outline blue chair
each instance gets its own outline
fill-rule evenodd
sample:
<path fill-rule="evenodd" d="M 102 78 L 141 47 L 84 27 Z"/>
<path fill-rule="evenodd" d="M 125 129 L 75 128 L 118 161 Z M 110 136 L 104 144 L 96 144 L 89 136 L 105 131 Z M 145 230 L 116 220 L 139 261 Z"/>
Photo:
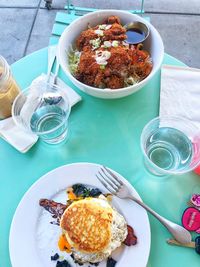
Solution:
<path fill-rule="evenodd" d="M 67 0 L 67 5 L 63 8 L 65 8 L 66 12 L 58 12 L 56 15 L 55 22 L 52 31 L 52 35 L 50 39 L 50 45 L 54 45 L 57 44 L 60 37 L 65 28 L 74 20 L 80 16 L 81 16 L 89 12 L 92 12 L 98 9 L 90 8 L 78 7 L 73 5 L 71 0 Z M 140 2 L 140 9 L 131 10 L 127 10 L 130 12 L 134 14 L 143 15 L 144 13 L 144 0 L 139 0 Z M 49 10 L 51 8 L 52 4 L 52 0 L 43 0 L 46 1 L 46 6 Z M 147 18 L 146 16 L 145 19 L 149 20 L 148 16 Z"/>

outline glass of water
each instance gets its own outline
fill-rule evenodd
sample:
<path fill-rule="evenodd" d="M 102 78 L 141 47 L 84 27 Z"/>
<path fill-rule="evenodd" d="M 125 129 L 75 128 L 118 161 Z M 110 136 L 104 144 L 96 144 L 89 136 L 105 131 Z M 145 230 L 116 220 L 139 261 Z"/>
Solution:
<path fill-rule="evenodd" d="M 16 124 L 23 128 L 24 130 L 29 131 L 37 135 L 45 142 L 51 144 L 57 144 L 61 142 L 67 138 L 68 130 L 68 120 L 71 108 L 66 92 L 61 87 L 48 83 L 44 82 L 39 84 L 39 86 L 32 86 L 26 89 L 19 94 L 16 98 L 13 104 L 12 111 L 12 116 Z"/>
<path fill-rule="evenodd" d="M 185 119 L 176 117 L 157 117 L 149 122 L 144 128 L 141 135 L 141 147 L 144 157 L 144 162 L 147 169 L 151 173 L 155 175 L 162 176 L 173 174 L 182 174 L 190 171 L 197 167 L 200 163 L 200 133 L 198 129 L 189 121 Z"/>

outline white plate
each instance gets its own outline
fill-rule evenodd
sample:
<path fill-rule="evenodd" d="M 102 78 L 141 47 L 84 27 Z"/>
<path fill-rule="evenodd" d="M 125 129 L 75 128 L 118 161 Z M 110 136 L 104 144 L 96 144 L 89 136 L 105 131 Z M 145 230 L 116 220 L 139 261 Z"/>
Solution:
<path fill-rule="evenodd" d="M 96 178 L 95 175 L 101 165 L 89 163 L 75 163 L 57 168 L 41 177 L 26 193 L 19 204 L 12 221 L 10 232 L 9 246 L 11 262 L 13 267 L 56 267 L 56 262 L 51 261 L 50 257 L 57 252 L 62 255 L 74 266 L 79 266 L 75 264 L 67 253 L 60 253 L 57 247 L 57 243 L 60 233 L 59 226 L 48 223 L 53 220 L 49 213 L 39 206 L 39 199 L 44 198 L 53 199 L 65 203 L 66 199 L 65 189 L 75 183 L 81 183 L 96 187 L 105 192 L 104 188 Z M 150 249 L 150 227 L 148 217 L 146 211 L 130 200 L 123 200 L 115 197 L 113 200 L 113 204 L 124 216 L 129 225 L 133 227 L 138 240 L 137 245 L 129 247 L 124 246 L 115 253 L 112 257 L 117 259 L 117 267 L 132 267 L 134 262 L 134 267 L 145 267 L 147 263 Z M 135 196 L 140 197 L 136 191 L 122 176 L 118 174 L 121 179 L 130 187 Z M 107 263 L 103 262 L 98 267 L 105 267 Z M 87 263 L 85 266 L 89 266 Z"/>

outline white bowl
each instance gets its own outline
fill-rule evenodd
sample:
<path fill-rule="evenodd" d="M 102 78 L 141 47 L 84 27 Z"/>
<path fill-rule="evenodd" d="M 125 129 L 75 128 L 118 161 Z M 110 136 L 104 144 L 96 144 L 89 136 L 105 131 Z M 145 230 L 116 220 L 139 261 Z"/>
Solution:
<path fill-rule="evenodd" d="M 141 17 L 137 15 L 124 11 L 116 10 L 99 10 L 80 17 L 70 24 L 63 32 L 59 41 L 58 48 L 58 59 L 60 64 L 62 68 L 65 73 L 74 84 L 81 90 L 90 95 L 100 98 L 105 98 L 109 99 L 116 98 L 120 98 L 131 94 L 137 91 L 146 85 L 152 78 L 161 66 L 163 60 L 164 52 L 164 48 L 162 40 L 158 32 L 151 24 Z M 120 16 L 119 17 L 121 20 L 122 26 L 133 21 L 140 21 L 144 23 L 149 27 L 150 31 L 148 38 L 144 42 L 144 49 L 149 52 L 153 61 L 153 68 L 151 72 L 145 79 L 138 83 L 134 85 L 127 87 L 113 90 L 108 88 L 104 89 L 99 89 L 85 84 L 77 80 L 70 72 L 68 64 L 68 59 L 67 55 L 70 50 L 71 46 L 75 41 L 79 35 L 82 31 L 87 29 L 88 23 L 92 26 L 96 26 L 97 24 L 101 24 L 105 19 L 112 15 Z"/>

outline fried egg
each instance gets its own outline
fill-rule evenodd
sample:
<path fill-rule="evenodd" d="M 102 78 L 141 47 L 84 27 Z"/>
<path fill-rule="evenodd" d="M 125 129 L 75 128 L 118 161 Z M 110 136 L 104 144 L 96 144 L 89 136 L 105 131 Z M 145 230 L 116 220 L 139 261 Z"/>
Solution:
<path fill-rule="evenodd" d="M 100 196 L 99 198 L 86 198 L 81 200 L 75 201 L 66 209 L 60 221 L 60 225 L 68 243 L 70 244 L 75 260 L 81 263 L 89 262 L 94 263 L 99 262 L 109 257 L 114 250 L 122 244 L 125 239 L 127 235 L 127 224 L 123 216 L 118 213 L 110 204 L 104 196 Z"/>

